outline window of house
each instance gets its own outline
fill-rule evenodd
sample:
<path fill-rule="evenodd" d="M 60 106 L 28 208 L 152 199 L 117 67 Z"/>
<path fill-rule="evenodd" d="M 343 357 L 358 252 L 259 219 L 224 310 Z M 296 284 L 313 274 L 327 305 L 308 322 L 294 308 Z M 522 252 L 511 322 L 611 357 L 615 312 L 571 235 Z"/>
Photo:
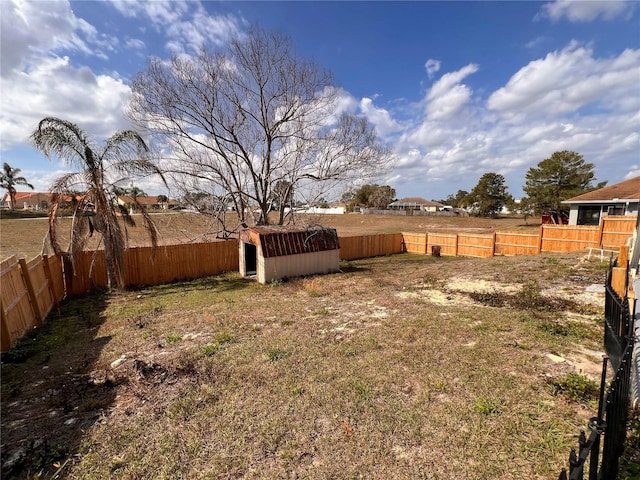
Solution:
<path fill-rule="evenodd" d="M 578 211 L 577 225 L 598 225 L 600 220 L 601 206 L 580 206 Z"/>

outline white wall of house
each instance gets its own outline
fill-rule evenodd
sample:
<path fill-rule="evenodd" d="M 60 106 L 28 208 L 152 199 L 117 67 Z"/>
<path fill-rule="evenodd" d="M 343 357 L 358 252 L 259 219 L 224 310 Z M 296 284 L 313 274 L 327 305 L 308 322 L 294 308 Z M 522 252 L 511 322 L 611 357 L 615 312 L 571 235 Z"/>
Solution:
<path fill-rule="evenodd" d="M 639 207 L 638 202 L 628 202 L 620 203 L 612 202 L 602 203 L 592 202 L 594 203 L 572 204 L 570 206 L 569 219 L 569 225 L 578 225 L 578 221 L 580 217 L 579 212 L 581 208 L 588 208 L 593 210 L 593 213 L 598 215 L 597 219 L 594 224 L 598 224 L 601 218 L 611 213 L 618 215 L 633 216 L 638 215 Z"/>

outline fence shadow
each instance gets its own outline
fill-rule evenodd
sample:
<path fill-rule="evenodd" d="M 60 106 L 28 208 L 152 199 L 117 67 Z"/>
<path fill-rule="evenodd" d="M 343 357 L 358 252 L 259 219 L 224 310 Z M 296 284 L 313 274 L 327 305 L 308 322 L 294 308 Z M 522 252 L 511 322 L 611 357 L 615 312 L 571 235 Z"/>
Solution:
<path fill-rule="evenodd" d="M 2 441 L 1 478 L 53 478 L 58 470 L 62 471 L 73 454 L 81 449 L 83 431 L 89 429 L 112 404 L 116 395 L 118 380 L 105 374 L 102 378 L 93 378 L 90 374 L 103 349 L 111 341 L 109 336 L 98 337 L 99 328 L 103 322 L 108 296 L 98 292 L 66 302 L 50 314 L 48 322 L 26 335 L 12 348 L 1 354 L 1 421 L 0 434 Z"/>

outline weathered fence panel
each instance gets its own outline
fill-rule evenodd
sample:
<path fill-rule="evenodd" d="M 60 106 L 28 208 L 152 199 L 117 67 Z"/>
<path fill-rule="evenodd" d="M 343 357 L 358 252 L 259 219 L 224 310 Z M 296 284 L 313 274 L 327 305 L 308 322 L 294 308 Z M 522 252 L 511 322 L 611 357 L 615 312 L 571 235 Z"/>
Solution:
<path fill-rule="evenodd" d="M 420 254 L 427 254 L 427 238 L 428 234 L 426 232 L 422 233 L 410 232 L 403 232 L 402 234 L 404 245 L 404 251 L 409 253 Z"/>
<path fill-rule="evenodd" d="M 153 285 L 219 274 L 228 271 L 237 271 L 239 267 L 239 248 L 237 240 L 164 246 L 157 247 L 154 257 L 151 247 L 142 247 L 128 250 L 126 260 L 126 271 L 125 278 L 127 285 Z"/>
<path fill-rule="evenodd" d="M 57 305 L 65 296 L 65 290 L 62 259 L 56 255 L 51 256 L 43 255 L 45 273 L 50 283 L 50 289 L 54 300 L 54 304 Z"/>
<path fill-rule="evenodd" d="M 36 315 L 36 326 L 40 326 L 42 322 L 53 308 L 55 303 L 45 269 L 45 261 L 40 255 L 26 263 L 22 258 L 19 262 L 21 264 L 23 273 L 27 271 L 25 278 L 31 297 L 33 304 L 32 306 Z"/>
<path fill-rule="evenodd" d="M 495 243 L 495 255 L 515 256 L 518 255 L 532 255 L 540 253 L 540 233 L 506 232 L 496 232 Z"/>
<path fill-rule="evenodd" d="M 0 342 L 3 351 L 7 349 L 28 330 L 34 327 L 36 323 L 36 317 L 31 304 L 27 287 L 19 263 L 14 255 L 0 264 L 0 283 L 2 284 L 1 299 L 1 338 Z"/>
<path fill-rule="evenodd" d="M 340 260 L 353 260 L 355 259 L 402 253 L 404 248 L 403 243 L 403 233 L 392 233 L 390 234 L 385 234 L 345 237 L 339 237 L 340 249 Z"/>
<path fill-rule="evenodd" d="M 153 285 L 219 274 L 226 271 L 237 271 L 239 267 L 239 249 L 237 240 L 214 242 L 160 246 L 154 250 L 150 247 L 138 247 L 127 249 L 124 256 L 124 281 L 126 286 Z M 108 282 L 107 278 L 104 251 L 83 251 L 75 263 L 74 274 L 68 281 L 70 288 L 70 294 L 82 294 L 94 288 L 107 286 Z"/>
<path fill-rule="evenodd" d="M 3 351 L 9 348 L 30 329 L 41 325 L 45 318 L 64 296 L 64 289 L 61 263 L 58 257 L 46 257 L 38 256 L 28 262 L 24 259 L 17 259 L 13 256 L 0 263 L 0 282 L 2 286 L 0 298 L 0 350 Z"/>
<path fill-rule="evenodd" d="M 85 251 L 80 253 L 75 259 L 71 271 L 65 270 L 65 278 L 67 293 L 69 295 L 81 295 L 95 288 L 107 286 L 108 282 L 104 252 L 103 250 L 97 250 L 95 251 Z"/>
<path fill-rule="evenodd" d="M 456 256 L 457 252 L 458 234 L 434 233 L 428 233 L 427 254 L 433 254 L 434 250 L 434 246 L 439 248 L 439 255 Z"/>
<path fill-rule="evenodd" d="M 637 221 L 637 216 L 605 216 L 602 221 L 601 244 L 602 248 L 609 249 L 627 245 L 629 238 L 633 236 Z"/>
<path fill-rule="evenodd" d="M 495 234 L 490 234 L 458 233 L 457 238 L 458 242 L 457 247 L 457 254 L 461 256 L 482 257 L 490 257 L 494 256 Z"/>
<path fill-rule="evenodd" d="M 560 253 L 570 253 L 584 250 L 590 247 L 598 248 L 600 245 L 600 227 L 596 226 L 579 226 L 557 225 L 541 225 L 541 252 Z"/>

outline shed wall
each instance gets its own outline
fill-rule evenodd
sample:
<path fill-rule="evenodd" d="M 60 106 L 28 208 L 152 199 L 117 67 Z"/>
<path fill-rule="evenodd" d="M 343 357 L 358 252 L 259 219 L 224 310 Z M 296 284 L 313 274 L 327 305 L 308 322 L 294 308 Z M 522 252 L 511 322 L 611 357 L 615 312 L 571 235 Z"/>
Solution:
<path fill-rule="evenodd" d="M 306 275 L 331 273 L 339 271 L 339 249 L 308 253 L 265 258 L 260 254 L 258 258 L 257 273 L 257 281 L 264 284 L 279 279 L 286 277 L 294 277 Z"/>

